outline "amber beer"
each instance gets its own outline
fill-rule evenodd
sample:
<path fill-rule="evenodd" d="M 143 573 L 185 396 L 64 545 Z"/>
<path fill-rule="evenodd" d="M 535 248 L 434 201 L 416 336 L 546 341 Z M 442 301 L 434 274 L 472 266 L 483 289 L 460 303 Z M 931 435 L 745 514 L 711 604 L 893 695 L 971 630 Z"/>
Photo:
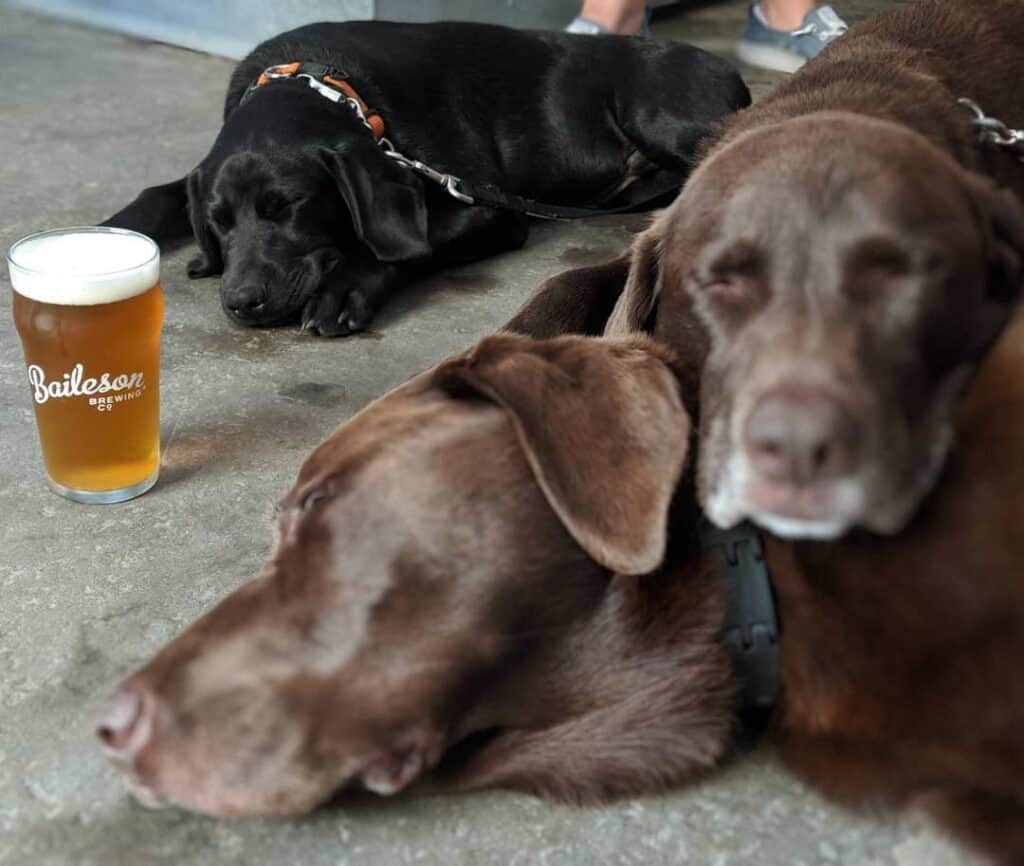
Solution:
<path fill-rule="evenodd" d="M 75 228 L 38 233 L 13 244 L 7 257 L 13 290 L 13 314 L 26 360 L 28 385 L 35 412 L 44 461 L 52 489 L 74 500 L 89 503 L 116 503 L 144 493 L 157 481 L 159 465 L 159 347 L 164 303 L 159 282 L 159 249 L 151 239 L 131 231 L 102 228 Z"/>

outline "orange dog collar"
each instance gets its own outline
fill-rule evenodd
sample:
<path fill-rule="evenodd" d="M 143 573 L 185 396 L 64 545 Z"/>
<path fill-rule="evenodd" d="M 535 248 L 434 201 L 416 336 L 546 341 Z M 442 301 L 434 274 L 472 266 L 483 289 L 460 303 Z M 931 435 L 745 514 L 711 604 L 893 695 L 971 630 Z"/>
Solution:
<path fill-rule="evenodd" d="M 331 67 L 317 63 L 304 63 L 297 61 L 268 67 L 243 94 L 240 104 L 244 103 L 258 88 L 277 80 L 304 79 L 310 87 L 329 100 L 336 103 L 344 102 L 352 109 L 371 132 L 376 140 L 380 141 L 384 137 L 385 125 L 382 117 L 371 110 L 352 85 Z"/>

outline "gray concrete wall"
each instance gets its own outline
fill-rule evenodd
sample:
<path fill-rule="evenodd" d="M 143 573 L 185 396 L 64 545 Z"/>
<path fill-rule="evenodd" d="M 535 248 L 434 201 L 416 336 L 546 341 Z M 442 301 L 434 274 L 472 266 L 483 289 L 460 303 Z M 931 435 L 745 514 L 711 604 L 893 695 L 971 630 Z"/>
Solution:
<path fill-rule="evenodd" d="M 581 0 L 376 0 L 375 17 L 384 20 L 429 21 L 434 20 L 473 20 L 519 27 L 552 28 L 563 28 L 579 10 Z"/>
<path fill-rule="evenodd" d="M 240 59 L 258 43 L 280 32 L 314 21 L 364 19 L 373 17 L 375 0 L 207 0 L 201 3 L 178 0 L 14 0 L 16 5 L 56 17 L 122 33 L 177 45 L 212 54 Z"/>
<path fill-rule="evenodd" d="M 63 19 L 226 57 L 241 58 L 259 42 L 285 30 L 315 21 L 368 19 L 426 21 L 443 19 L 483 21 L 521 27 L 561 28 L 570 20 L 579 8 L 579 0 L 209 0 L 201 3 L 178 0 L 14 0 L 16 5 Z"/>

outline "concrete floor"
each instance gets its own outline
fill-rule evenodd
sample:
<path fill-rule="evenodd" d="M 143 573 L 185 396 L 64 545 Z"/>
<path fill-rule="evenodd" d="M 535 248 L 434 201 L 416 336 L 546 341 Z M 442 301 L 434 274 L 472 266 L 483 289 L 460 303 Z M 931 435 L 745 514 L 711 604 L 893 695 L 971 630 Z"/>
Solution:
<path fill-rule="evenodd" d="M 287 488 L 302 457 L 324 434 L 375 396 L 501 324 L 538 280 L 569 265 L 594 260 L 621 249 L 641 217 L 536 228 L 525 250 L 442 275 L 393 304 L 368 335 L 333 343 L 300 336 L 295 330 L 255 331 L 233 328 L 219 311 L 215 282 L 185 279 L 188 250 L 166 257 L 163 269 L 167 308 L 164 348 L 162 481 L 152 493 L 120 507 L 83 507 L 56 497 L 45 488 L 4 269 L 0 291 L 0 506 L 3 516 L 0 581 L 0 863 L 10 866 L 239 863 L 349 865 L 661 864 L 791 866 L 832 863 L 866 866 L 938 866 L 962 861 L 923 826 L 888 823 L 835 811 L 779 770 L 766 750 L 747 756 L 689 791 L 592 810 L 567 810 L 505 793 L 386 803 L 287 821 L 222 822 L 171 811 L 148 813 L 128 799 L 91 739 L 97 703 L 115 681 L 250 573 L 268 551 L 267 505 Z M 0 248 L 38 228 L 97 222 L 148 184 L 180 176 L 203 155 L 217 128 L 229 62 L 49 21 L 0 6 Z M 732 0 L 663 18 L 655 30 L 725 51 L 743 23 L 744 0 Z M 839 1 L 851 19 L 884 3 Z M 767 75 L 751 79 L 760 93 L 771 81 Z"/>

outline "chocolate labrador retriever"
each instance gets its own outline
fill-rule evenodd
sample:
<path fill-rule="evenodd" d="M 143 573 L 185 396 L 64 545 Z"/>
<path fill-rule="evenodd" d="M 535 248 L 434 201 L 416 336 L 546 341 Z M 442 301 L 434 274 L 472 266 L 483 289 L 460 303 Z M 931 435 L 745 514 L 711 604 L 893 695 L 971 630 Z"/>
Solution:
<path fill-rule="evenodd" d="M 391 392 L 336 431 L 306 460 L 279 508 L 276 545 L 266 567 L 124 681 L 97 733 L 140 799 L 230 816 L 304 812 L 349 786 L 384 794 L 502 786 L 578 804 L 655 791 L 686 781 L 718 761 L 731 748 L 740 684 L 720 634 L 725 613 L 723 584 L 695 531 L 699 516 L 691 474 L 683 476 L 690 437 L 688 404 L 698 382 L 660 346 L 643 340 L 530 339 L 501 334 Z M 788 763 L 827 793 L 851 804 L 876 799 L 927 808 L 959 836 L 1004 865 L 1024 863 L 1024 678 L 1024 513 L 1018 507 L 1024 472 L 1024 317 L 989 357 L 959 412 L 961 441 L 939 486 L 904 533 L 894 538 L 863 535 L 829 544 L 765 540 L 765 556 L 774 581 L 782 629 L 779 734 Z"/>
<path fill-rule="evenodd" d="M 609 335 L 646 329 L 702 372 L 698 485 L 702 505 L 714 523 L 727 528 L 748 517 L 781 536 L 835 538 L 856 525 L 887 535 L 900 530 L 936 480 L 951 445 L 953 405 L 971 373 L 1012 312 L 1024 283 L 1024 209 L 1014 193 L 996 188 L 993 179 L 1024 195 L 1024 167 L 1015 151 L 976 143 L 971 112 L 957 101 L 966 96 L 1011 125 L 1024 128 L 1024 90 L 1009 83 L 1024 80 L 1024 4 L 1003 0 L 910 2 L 853 29 L 762 102 L 726 121 L 675 203 L 661 214 L 618 261 L 562 274 L 544 284 L 509 327 L 539 336 L 569 331 L 600 332 L 606 321 Z"/>
<path fill-rule="evenodd" d="M 387 147 L 477 184 L 494 184 L 506 193 L 553 204 L 587 208 L 648 206 L 656 191 L 674 195 L 689 170 L 697 146 L 713 121 L 750 102 L 745 85 L 729 63 L 690 46 L 616 37 L 591 38 L 561 33 L 527 32 L 473 23 L 403 24 L 384 22 L 316 23 L 275 37 L 256 48 L 234 71 L 227 91 L 223 126 L 208 156 L 185 178 L 147 190 L 105 224 L 140 230 L 165 244 L 194 235 L 201 253 L 189 266 L 190 277 L 221 274 L 221 300 L 228 315 L 242 324 L 263 326 L 300 319 L 304 329 L 329 337 L 363 330 L 380 307 L 403 285 L 440 266 L 480 259 L 523 244 L 528 220 L 523 213 L 465 204 L 386 154 Z"/>

